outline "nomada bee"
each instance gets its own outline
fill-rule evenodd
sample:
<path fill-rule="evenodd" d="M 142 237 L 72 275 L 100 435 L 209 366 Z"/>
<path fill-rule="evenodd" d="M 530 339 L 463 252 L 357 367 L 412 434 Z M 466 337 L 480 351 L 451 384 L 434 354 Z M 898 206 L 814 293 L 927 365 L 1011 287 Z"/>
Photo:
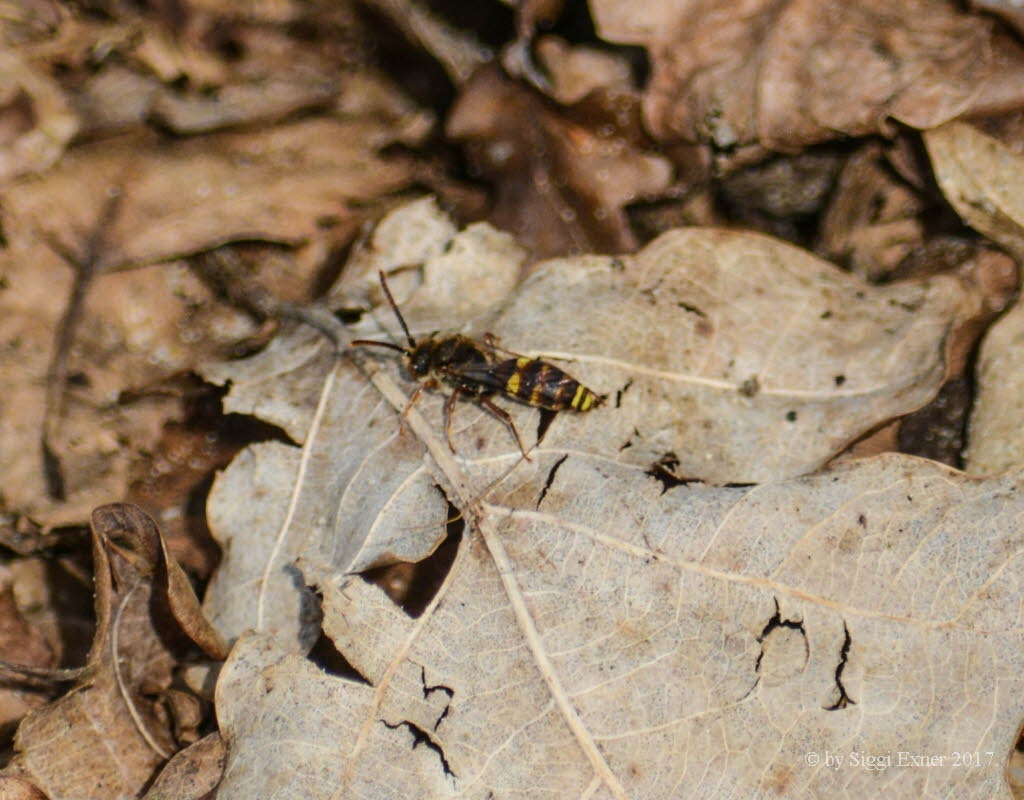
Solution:
<path fill-rule="evenodd" d="M 543 360 L 517 354 L 498 348 L 492 335 L 485 334 L 482 342 L 460 335 L 439 336 L 435 334 L 418 342 L 413 337 L 390 291 L 384 273 L 380 272 L 380 281 L 387 300 L 395 314 L 408 342 L 408 347 L 376 340 L 353 340 L 350 345 L 384 347 L 402 353 L 404 366 L 413 377 L 422 381 L 411 397 L 403 414 L 407 414 L 425 389 L 436 389 L 442 381 L 453 388 L 445 404 L 445 436 L 451 451 L 456 452 L 451 437 L 452 414 L 458 397 L 465 394 L 501 421 L 511 430 L 525 459 L 529 460 L 525 447 L 510 415 L 491 400 L 492 395 L 502 394 L 525 404 L 552 411 L 586 412 L 600 405 L 605 400 L 559 368 Z"/>

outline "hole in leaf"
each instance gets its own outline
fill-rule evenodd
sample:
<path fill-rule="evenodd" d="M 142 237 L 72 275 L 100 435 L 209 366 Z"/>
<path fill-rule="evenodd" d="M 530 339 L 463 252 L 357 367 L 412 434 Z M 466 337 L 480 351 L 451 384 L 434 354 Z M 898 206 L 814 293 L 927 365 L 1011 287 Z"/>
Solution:
<path fill-rule="evenodd" d="M 540 409 L 537 432 L 537 444 L 540 444 L 557 415 L 558 412 L 547 409 Z"/>
<path fill-rule="evenodd" d="M 438 756 L 445 775 L 454 778 L 458 777 L 452 770 L 441 746 L 423 729 L 409 721 L 405 720 L 392 724 L 385 720 L 380 721 L 391 730 L 405 727 L 413 737 L 412 749 L 414 749 L 421 744 L 434 751 Z"/>
<path fill-rule="evenodd" d="M 369 681 L 359 673 L 336 647 L 331 639 L 322 630 L 319 638 L 307 654 L 307 658 L 319 668 L 330 675 L 363 683 L 369 686 Z"/>
<path fill-rule="evenodd" d="M 551 468 L 549 472 L 545 483 L 537 502 L 536 507 L 539 508 L 552 484 L 557 473 L 560 468 L 567 459 L 569 455 L 563 455 Z"/>
<path fill-rule="evenodd" d="M 445 539 L 430 556 L 415 564 L 404 562 L 370 569 L 360 574 L 363 579 L 379 586 L 411 617 L 418 618 L 431 602 L 450 569 L 462 540 L 465 524 L 460 511 L 447 497 L 440 486 L 435 486 L 447 502 L 448 508 Z"/>
<path fill-rule="evenodd" d="M 847 626 L 844 621 L 844 641 L 840 653 L 840 658 L 835 671 L 835 680 L 838 697 L 832 705 L 824 707 L 830 711 L 841 710 L 852 704 L 857 703 L 849 697 L 842 682 L 842 675 L 845 669 L 847 662 L 852 640 Z"/>
<path fill-rule="evenodd" d="M 700 482 L 696 479 L 690 479 L 679 476 L 676 472 L 680 463 L 677 453 L 670 451 L 664 454 L 660 459 L 652 464 L 645 473 L 661 482 L 663 486 L 662 494 L 670 489 L 696 482 Z"/>

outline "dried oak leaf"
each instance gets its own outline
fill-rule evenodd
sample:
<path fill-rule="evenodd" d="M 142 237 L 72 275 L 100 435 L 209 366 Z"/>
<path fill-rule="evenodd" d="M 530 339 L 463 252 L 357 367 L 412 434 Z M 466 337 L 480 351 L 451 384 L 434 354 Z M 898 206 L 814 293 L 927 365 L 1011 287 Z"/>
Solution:
<path fill-rule="evenodd" d="M 534 453 L 581 454 L 639 471 L 722 483 L 776 480 L 813 471 L 857 436 L 929 401 L 945 378 L 944 343 L 982 301 L 953 276 L 872 288 L 795 248 L 761 237 L 710 230 L 675 231 L 630 258 L 587 257 L 544 263 L 514 291 L 523 256 L 508 236 L 480 224 L 459 233 L 427 202 L 392 212 L 368 247 L 358 252 L 344 285 L 353 295 L 367 295 L 379 268 L 392 271 L 392 290 L 416 336 L 452 327 L 453 319 L 466 319 L 465 333 L 494 332 L 517 351 L 546 357 L 608 398 L 603 406 L 585 414 L 559 414 L 536 444 L 541 417 L 534 408 L 503 402 Z M 319 607 L 308 585 L 317 575 L 361 572 L 384 563 L 418 560 L 433 548 L 449 514 L 439 486 L 459 508 L 507 474 L 520 475 L 520 454 L 507 428 L 467 402 L 457 405 L 452 427 L 457 456 L 443 443 L 442 396 L 427 393 L 407 416 L 416 437 L 402 431 L 393 414 L 407 404 L 408 393 L 392 353 L 359 351 L 340 361 L 316 333 L 305 331 L 276 339 L 256 358 L 203 369 L 207 380 L 230 384 L 225 411 L 253 414 L 280 427 L 303 448 L 269 442 L 246 449 L 216 481 L 209 502 L 210 527 L 226 554 L 206 596 L 206 610 L 225 635 L 233 639 L 249 628 L 275 631 L 292 646 L 309 648 L 319 635 Z M 379 296 L 376 311 L 352 329 L 362 337 L 402 340 L 392 313 Z M 397 497 L 419 509 L 428 523 L 396 532 Z M 456 483 L 443 475 L 464 470 L 468 473 Z M 434 462 L 452 467 L 438 475 Z M 429 461 L 418 441 L 429 443 Z"/>
<path fill-rule="evenodd" d="M 29 779 L 52 800 L 86 798 L 134 798 L 177 747 L 163 700 L 170 686 L 172 668 L 197 645 L 211 658 L 223 658 L 227 651 L 218 633 L 205 621 L 186 575 L 167 554 L 156 524 L 135 505 L 113 504 L 95 509 L 92 520 L 97 626 L 93 648 L 74 688 L 67 695 L 29 714 L 20 724 L 15 740 L 16 755 L 4 770 L 4 775 Z"/>
<path fill-rule="evenodd" d="M 319 609 L 291 564 L 299 557 L 354 573 L 395 561 L 416 561 L 432 549 L 444 524 L 421 526 L 414 534 L 389 524 L 393 494 L 398 492 L 441 521 L 447 516 L 447 506 L 423 463 L 421 446 L 410 436 L 395 436 L 394 417 L 377 393 L 347 360 L 340 362 L 318 333 L 302 329 L 290 337 L 277 337 L 263 353 L 244 361 L 204 366 L 203 376 L 214 383 L 231 383 L 223 408 L 229 412 L 253 414 L 282 428 L 295 442 L 307 442 L 305 450 L 279 443 L 262 443 L 246 448 L 214 483 L 208 505 L 209 528 L 225 552 L 223 560 L 206 593 L 203 607 L 222 633 L 232 639 L 251 627 L 274 630 L 284 639 L 308 649 L 319 635 Z M 352 264 L 360 268 L 358 281 L 349 269 L 336 294 L 363 295 L 371 286 L 379 293 L 375 269 L 424 262 L 423 271 L 447 298 L 445 306 L 405 302 L 412 290 L 411 275 L 396 275 L 391 287 L 396 296 L 415 317 L 439 328 L 450 323 L 453 313 L 469 318 L 490 313 L 504 300 L 521 273 L 526 254 L 509 236 L 481 223 L 459 232 L 429 198 L 405 206 L 382 221 L 366 245 L 355 252 Z M 364 486 L 364 461 L 379 465 L 389 475 Z M 332 510 L 324 516 L 319 509 L 325 492 Z M 344 532 L 352 520 L 361 528 L 355 536 Z M 486 265 L 487 281 L 479 280 L 481 265 Z"/>
<path fill-rule="evenodd" d="M 1024 207 L 1020 190 L 1024 177 L 1024 157 L 965 123 L 950 123 L 924 135 L 939 184 L 948 200 L 968 224 L 1001 245 L 1021 262 L 1024 258 Z M 976 376 L 977 398 L 971 420 L 966 466 L 971 472 L 989 474 L 1012 468 L 1024 462 L 1024 439 L 1020 436 L 1023 412 L 1021 378 L 1024 373 L 1020 345 L 1024 329 L 1024 311 L 1019 299 L 1016 306 L 989 330 L 980 350 Z"/>
<path fill-rule="evenodd" d="M 95 220 L 97 203 L 111 189 L 123 191 L 120 211 L 105 234 L 107 252 L 102 263 L 106 270 L 150 264 L 206 250 L 228 242 L 253 239 L 296 245 L 316 236 L 325 217 L 343 218 L 358 215 L 358 206 L 409 184 L 410 165 L 381 158 L 376 151 L 390 142 L 388 127 L 370 119 L 334 120 L 319 117 L 250 133 L 222 134 L 168 144 L 145 140 L 109 140 L 78 148 L 42 180 L 10 188 L 3 198 L 3 230 L 14 248 L 39 239 L 64 241 L 68 231 L 89 231 Z"/>
<path fill-rule="evenodd" d="M 427 336 L 444 314 L 451 286 L 475 336 L 490 329 L 512 347 L 553 360 L 610 398 L 587 415 L 559 414 L 525 462 L 505 426 L 465 402 L 456 407 L 454 454 L 445 442 L 440 395 L 425 395 L 400 423 L 411 389 L 388 351 L 355 351 L 340 360 L 306 331 L 280 337 L 254 359 L 209 370 L 212 378 L 232 381 L 226 408 L 257 413 L 287 429 L 301 447 L 271 442 L 246 449 L 219 478 L 210 497 L 211 528 L 223 541 L 226 558 L 205 599 L 212 619 L 235 646 L 217 684 L 215 703 L 228 758 L 218 797 L 474 797 L 530 795 L 664 798 L 723 792 L 741 796 L 920 796 L 920 772 L 816 769 L 804 760 L 810 752 L 949 754 L 943 767 L 927 772 L 929 792 L 961 796 L 1006 796 L 1002 770 L 1024 712 L 1018 606 L 1021 476 L 977 481 L 925 460 L 893 455 L 847 463 L 822 474 L 795 478 L 838 444 L 828 424 L 875 426 L 937 388 L 944 372 L 941 344 L 971 301 L 955 278 L 871 288 L 818 260 L 768 239 L 704 230 L 671 232 L 633 258 L 582 257 L 543 264 L 504 299 L 492 290 L 520 272 L 517 258 L 483 258 L 489 243 L 508 239 L 482 225 L 460 232 L 423 202 L 388 217 L 344 287 L 366 297 L 376 265 L 388 269 L 414 335 Z M 468 524 L 451 570 L 423 612 L 412 618 L 360 574 L 378 564 L 425 559 L 443 536 L 451 502 Z M 651 474 L 652 441 L 637 432 L 632 446 L 621 450 L 620 428 L 655 429 L 679 434 L 675 458 L 694 470 L 764 469 L 761 487 L 714 487 Z M 787 400 L 818 416 L 812 431 L 775 416 L 771 379 L 787 369 Z M 365 682 L 330 675 L 304 655 L 324 635 Z M 710 403 L 723 370 L 759 359 L 757 390 L 730 385 L 719 407 Z M 390 308 L 380 305 L 352 328 L 356 337 L 400 337 Z M 528 445 L 534 445 L 537 411 L 505 402 Z M 953 750 L 992 752 L 982 769 L 954 767 Z M 792 390 L 797 375 L 811 387 L 822 374 L 825 392 Z M 820 319 L 824 302 L 841 323 L 833 329 Z M 696 358 L 681 376 L 668 359 Z M 714 336 L 684 327 L 692 316 Z M 469 286 L 482 294 L 474 317 Z M 403 216 L 417 235 L 401 236 Z"/>
<path fill-rule="evenodd" d="M 327 633 L 369 683 L 330 676 L 266 631 L 239 638 L 217 685 L 217 713 L 228 754 L 218 798 L 363 796 L 376 798 L 529 796 L 670 798 L 701 795 L 804 797 L 1009 797 L 1002 771 L 1024 713 L 1018 592 L 1024 504 L 1020 473 L 997 480 L 973 480 L 928 461 L 895 455 L 853 462 L 820 475 L 749 488 L 664 487 L 643 472 L 586 454 L 543 452 L 521 467 L 513 486 L 496 490 L 469 515 L 470 530 L 438 595 L 418 619 L 407 616 L 374 585 L 342 573 L 321 580 Z M 942 756 L 942 765 L 921 769 L 833 768 L 807 760 L 826 752 L 884 757 Z M 954 752 L 980 751 L 983 765 L 969 769 L 956 765 Z M 395 495 L 410 527 L 422 521 L 420 511 Z"/>
<path fill-rule="evenodd" d="M 210 734 L 176 754 L 167 764 L 145 794 L 142 800 L 205 800 L 215 788 L 222 775 L 226 752 L 220 734 L 215 732 Z"/>
<path fill-rule="evenodd" d="M 357 207 L 407 184 L 409 168 L 381 160 L 374 153 L 389 140 L 387 130 L 368 115 L 345 122 L 311 120 L 261 132 L 197 139 L 169 146 L 109 141 L 77 149 L 40 180 L 11 187 L 3 196 L 2 225 L 9 245 L 0 256 L 4 287 L 0 320 L 0 367 L 10 383 L 3 402 L 6 425 L 0 448 L 10 469 L 5 494 L 8 505 L 49 525 L 82 521 L 96 504 L 125 494 L 130 457 L 155 446 L 165 422 L 180 415 L 179 398 L 151 388 L 168 376 L 192 369 L 197 361 L 217 355 L 255 329 L 251 318 L 229 307 L 184 264 L 157 264 L 232 241 L 257 239 L 295 245 L 354 232 L 366 210 Z M 84 243 L 96 226 L 97 205 L 111 191 L 120 191 L 119 210 L 102 232 L 103 241 L 66 360 L 67 387 L 51 447 L 60 463 L 64 492 L 49 492 L 39 447 L 55 340 L 73 292 L 73 270 L 44 243 L 55 242 L 74 255 L 88 248 Z M 312 259 L 307 259 L 305 276 L 315 273 Z M 333 232 L 322 226 L 330 218 Z"/>
<path fill-rule="evenodd" d="M 4 566 L 0 571 L 0 660 L 43 669 L 55 666 L 54 653 L 43 634 L 26 620 L 18 606 L 16 595 L 16 577 L 8 567 Z M 46 702 L 49 694 L 26 686 L 19 686 L 15 680 L 10 685 L 5 681 L 0 687 L 0 737 L 8 741 L 17 724 L 28 711 Z"/>
<path fill-rule="evenodd" d="M 1020 106 L 1024 100 L 1024 83 L 1020 78 L 1024 54 L 1019 45 L 994 36 L 992 19 L 963 13 L 942 0 L 871 0 L 855 3 L 820 3 L 813 0 L 749 0 L 725 5 L 709 0 L 693 0 L 645 5 L 642 11 L 620 0 L 594 0 L 591 5 L 598 34 L 608 41 L 646 46 L 653 67 L 645 102 L 645 116 L 656 139 L 708 141 L 723 149 L 757 143 L 776 149 L 794 149 L 842 135 L 855 136 L 890 131 L 889 118 L 920 129 L 933 127 L 965 113 Z"/>
<path fill-rule="evenodd" d="M 537 257 L 593 251 L 618 252 L 635 249 L 637 245 L 623 209 L 627 204 L 662 193 L 670 184 L 672 169 L 666 158 L 643 149 L 643 145 L 631 139 L 627 131 L 638 123 L 636 98 L 626 92 L 610 93 L 594 103 L 595 108 L 570 115 L 535 92 L 509 80 L 493 68 L 479 71 L 465 86 L 447 122 L 447 135 L 465 144 L 473 169 L 494 181 L 496 199 L 488 220 L 528 243 Z"/>

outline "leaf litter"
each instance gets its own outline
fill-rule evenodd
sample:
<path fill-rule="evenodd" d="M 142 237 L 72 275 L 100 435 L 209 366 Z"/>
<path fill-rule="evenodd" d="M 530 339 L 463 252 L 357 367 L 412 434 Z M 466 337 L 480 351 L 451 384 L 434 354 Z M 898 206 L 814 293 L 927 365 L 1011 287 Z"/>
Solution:
<path fill-rule="evenodd" d="M 1017 287 L 1012 259 L 959 222 L 1019 257 L 1019 118 L 1020 94 L 1020 47 L 995 18 L 1013 13 L 990 2 L 991 18 L 930 0 L 847 8 L 748 3 L 739 14 L 691 2 L 637 11 L 613 2 L 524 4 L 500 21 L 449 20 L 445 8 L 398 0 L 359 5 L 255 4 L 229 12 L 205 0 L 187 6 L 66 8 L 45 2 L 12 6 L 0 24 L 6 69 L 0 83 L 4 415 L 1 541 L 15 554 L 0 576 L 0 643 L 20 664 L 0 698 L 0 717 L 10 729 L 28 709 L 0 785 L 13 796 L 537 797 L 816 796 L 1002 796 L 1024 784 L 1013 750 L 1020 722 L 1017 599 L 1019 492 L 1016 306 L 987 333 L 972 377 L 977 340 Z M 525 462 L 508 430 L 469 401 L 454 407 L 454 453 L 444 440 L 443 393 L 427 393 L 403 416 L 414 387 L 391 352 L 343 347 L 351 337 L 401 340 L 376 272 L 384 269 L 416 336 L 455 331 L 556 363 L 609 399 L 592 413 L 550 415 L 500 397 L 532 451 Z M 74 656 L 89 625 L 81 528 L 91 507 L 128 495 L 159 509 L 165 532 L 131 505 L 101 506 L 93 519 L 97 629 L 85 668 Z M 258 419 L 243 436 L 195 427 L 196 371 L 221 388 L 226 412 Z M 213 482 L 206 517 L 225 555 L 199 609 L 171 548 L 203 582 L 215 547 L 200 540 L 204 476 L 256 437 Z M 893 757 L 884 770 L 810 766 L 809 753 Z M 413 183 L 432 185 L 458 224 L 428 198 L 402 205 Z M 443 136 L 493 195 L 468 184 Z M 902 767 L 899 755 L 945 759 L 927 770 Z M 976 769 L 956 766 L 953 752 L 987 757 Z M 966 466 L 972 475 L 894 449 Z"/>
<path fill-rule="evenodd" d="M 507 347 L 555 361 L 612 399 L 594 413 L 558 415 L 525 463 L 504 426 L 464 402 L 456 407 L 454 454 L 443 440 L 442 397 L 427 395 L 400 421 L 410 389 L 389 353 L 339 360 L 304 330 L 238 367 L 216 367 L 207 377 L 232 381 L 227 407 L 250 408 L 274 384 L 268 417 L 292 431 L 299 445 L 254 445 L 223 474 L 211 496 L 211 517 L 227 556 L 207 595 L 206 611 L 237 642 L 218 684 L 218 714 L 229 751 L 221 795 L 241 797 L 268 785 L 286 796 L 485 796 L 525 784 L 559 795 L 670 797 L 715 789 L 740 794 L 835 791 L 849 777 L 798 768 L 801 755 L 814 749 L 933 752 L 952 750 L 951 730 L 1004 755 L 1014 743 L 1021 710 L 998 692 L 997 654 L 1016 648 L 1013 520 L 1020 512 L 1015 477 L 980 482 L 926 461 L 896 455 L 848 464 L 805 478 L 860 432 L 930 400 L 945 377 L 945 343 L 983 299 L 956 279 L 928 279 L 874 288 L 790 247 L 759 236 L 697 230 L 665 235 L 633 257 L 565 259 L 537 266 L 511 296 L 459 330 L 495 333 Z M 432 602 L 413 619 L 358 574 L 379 563 L 427 558 L 443 536 L 449 501 L 466 520 L 469 534 Z M 432 301 L 437 259 L 482 285 L 500 266 L 455 241 L 410 272 L 420 285 L 395 292 L 414 335 L 431 330 L 444 301 Z M 847 396 L 876 392 L 880 402 L 858 430 L 842 429 L 814 462 L 787 410 L 813 417 L 818 447 L 834 403 L 850 425 Z M 407 265 L 399 217 L 422 221 L 423 204 L 394 212 L 356 260 L 368 288 L 375 266 Z M 714 332 L 758 323 L 758 308 L 790 307 L 802 292 L 822 307 L 797 316 L 782 338 L 742 336 L 736 350 Z M 754 455 L 732 447 L 727 431 L 700 439 L 721 410 L 701 416 L 700 401 L 750 409 L 743 442 L 761 441 Z M 950 768 L 932 780 L 966 794 L 994 792 L 1001 779 L 1002 757 L 972 774 Z M 363 681 L 321 673 L 303 655 L 323 630 Z M 859 773 L 852 794 L 913 793 L 918 776 Z M 797 361 L 803 381 L 820 374 L 820 390 L 784 388 L 784 410 L 771 392 L 778 368 Z M 690 422 L 657 437 L 659 406 L 676 407 L 690 392 Z M 664 481 L 651 467 L 667 451 L 710 456 L 671 464 L 688 480 Z M 981 658 L 986 664 L 986 695 L 975 697 L 963 678 Z M 521 431 L 536 432 L 538 411 L 505 403 Z M 751 390 L 727 371 L 744 357 L 759 388 Z M 364 316 L 352 335 L 379 336 L 377 317 Z M 282 385 L 295 381 L 294 411 L 283 412 Z M 680 330 L 689 315 L 693 340 L 706 328 L 699 353 Z M 266 748 L 283 740 L 289 752 L 268 764 Z M 303 717 L 281 713 L 295 702 L 320 711 Z M 325 732 L 339 756 L 325 760 L 318 744 Z M 441 217 L 436 238 L 452 237 L 451 225 Z M 746 742 L 752 755 L 722 761 Z M 887 384 L 878 364 L 898 364 Z M 757 481 L 755 489 L 708 486 Z M 241 486 L 256 487 L 238 508 Z M 314 408 L 309 385 L 322 386 Z M 923 709 L 920 697 L 943 697 Z"/>
<path fill-rule="evenodd" d="M 26 778 L 52 798 L 78 798 L 99 792 L 108 797 L 134 797 L 151 778 L 153 770 L 176 750 L 175 736 L 189 736 L 187 718 L 175 720 L 173 711 L 189 710 L 198 700 L 171 686 L 171 671 L 189 649 L 201 648 L 209 658 L 222 659 L 227 651 L 221 637 L 205 620 L 187 577 L 174 560 L 169 558 L 155 523 L 134 505 L 116 504 L 97 508 L 92 523 L 97 629 L 86 666 L 77 669 L 31 671 L 38 678 L 76 682 L 74 688 L 58 700 L 25 716 L 15 738 L 16 755 L 3 771 L 4 778 Z"/>

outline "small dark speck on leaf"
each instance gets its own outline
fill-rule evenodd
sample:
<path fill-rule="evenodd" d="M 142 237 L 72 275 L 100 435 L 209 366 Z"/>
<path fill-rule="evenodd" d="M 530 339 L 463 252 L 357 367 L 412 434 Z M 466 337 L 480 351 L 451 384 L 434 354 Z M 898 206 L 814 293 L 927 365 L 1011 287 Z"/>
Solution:
<path fill-rule="evenodd" d="M 677 306 L 691 313 L 701 317 L 707 317 L 706 313 L 702 311 L 699 307 L 683 302 L 678 302 Z"/>
<path fill-rule="evenodd" d="M 616 409 L 621 407 L 621 401 L 623 396 L 626 392 L 632 385 L 633 381 L 630 378 L 622 388 L 616 391 L 615 405 Z"/>

